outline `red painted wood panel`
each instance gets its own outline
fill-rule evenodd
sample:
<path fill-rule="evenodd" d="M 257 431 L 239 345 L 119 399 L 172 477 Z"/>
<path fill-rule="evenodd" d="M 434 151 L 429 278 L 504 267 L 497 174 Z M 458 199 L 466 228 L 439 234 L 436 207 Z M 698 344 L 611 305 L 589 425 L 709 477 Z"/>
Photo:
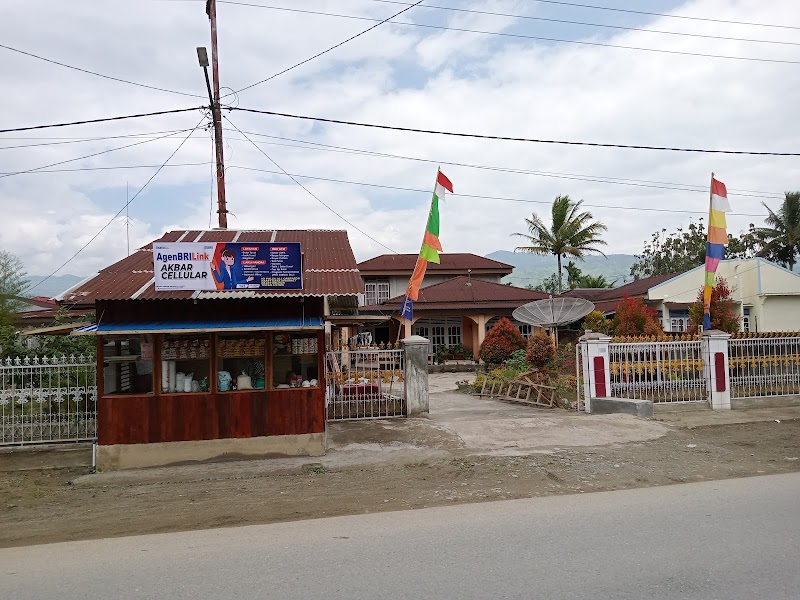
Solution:
<path fill-rule="evenodd" d="M 602 398 L 607 397 L 605 367 L 605 361 L 603 356 L 595 356 L 593 359 L 593 366 L 596 397 Z"/>
<path fill-rule="evenodd" d="M 724 353 L 720 352 L 716 352 L 715 355 L 714 368 L 715 366 L 716 390 L 718 392 L 726 392 L 726 374 Z"/>

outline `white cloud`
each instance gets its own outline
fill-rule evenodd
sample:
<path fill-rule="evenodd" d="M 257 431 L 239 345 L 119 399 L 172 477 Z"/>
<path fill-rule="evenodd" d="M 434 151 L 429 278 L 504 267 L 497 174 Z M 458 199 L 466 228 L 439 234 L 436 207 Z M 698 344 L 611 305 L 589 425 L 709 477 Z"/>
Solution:
<path fill-rule="evenodd" d="M 705 58 L 567 44 L 543 45 L 534 41 L 386 25 L 287 74 L 241 93 L 240 106 L 377 123 L 521 137 L 724 149 L 793 151 L 798 147 L 796 65 Z M 712 170 L 733 189 L 779 192 L 800 187 L 800 166 L 795 158 L 674 153 L 506 142 L 406 133 L 255 115 L 234 111 L 229 118 L 245 131 L 440 161 L 699 185 L 699 193 L 490 171 L 441 164 L 459 193 L 536 200 L 542 204 L 453 197 L 442 208 L 442 241 L 446 250 L 483 253 L 515 246 L 510 234 L 522 230 L 531 211 L 547 214 L 550 200 L 561 193 L 583 200 L 608 227 L 609 252 L 636 252 L 655 229 L 685 225 L 708 207 L 703 189 Z M 105 3 L 70 3 L 40 0 L 13 11 L 0 24 L 4 43 L 75 65 L 151 85 L 205 95 L 205 86 L 193 48 L 209 43 L 203 2 Z M 87 242 L 122 207 L 126 181 L 133 193 L 148 180 L 155 168 L 54 173 L 0 178 L 0 203 L 5 215 L 0 246 L 22 256 L 30 272 L 47 274 Z M 419 247 L 436 164 L 265 144 L 262 149 L 291 173 L 425 190 L 417 193 L 302 179 L 307 187 L 347 219 L 393 250 L 414 253 Z M 110 82 L 3 51 L 4 108 L 0 128 L 199 105 L 204 101 Z M 239 87 L 263 79 L 370 26 L 371 22 L 220 5 L 220 59 L 224 84 Z M 234 167 L 277 169 L 229 126 L 225 130 L 230 225 L 251 228 L 290 227 L 347 228 L 359 259 L 387 251 L 346 224 L 286 178 Z M 165 168 L 132 206 L 131 240 L 143 244 L 168 228 L 207 227 L 211 196 L 209 165 Z M 799 60 L 796 46 L 622 32 L 611 37 L 603 30 L 604 42 L 685 52 Z M 790 0 L 694 0 L 677 9 L 682 14 L 731 20 L 788 23 L 800 21 L 800 6 Z M 194 113 L 0 136 L 0 147 L 46 141 L 14 138 L 123 135 L 194 127 L 201 115 Z M 3 172 L 27 169 L 133 143 L 130 138 L 0 151 Z M 62 168 L 161 164 L 183 137 L 177 136 L 66 164 Z M 663 18 L 640 23 L 654 29 L 794 42 L 783 30 Z M 63 271 L 85 274 L 119 259 L 126 251 L 124 222 L 116 221 Z M 445 22 L 457 27 L 502 31 L 526 26 L 506 18 L 413 10 L 408 17 L 417 22 Z M 310 9 L 383 19 L 400 6 L 351 1 L 308 3 Z M 208 162 L 212 151 L 206 132 L 198 132 L 173 159 L 176 163 Z M 735 212 L 761 214 L 761 198 L 732 195 Z M 525 3 L 472 3 L 484 10 L 522 13 Z M 679 214 L 602 208 L 608 205 L 673 209 Z M 742 229 L 759 218 L 733 216 L 730 230 Z"/>

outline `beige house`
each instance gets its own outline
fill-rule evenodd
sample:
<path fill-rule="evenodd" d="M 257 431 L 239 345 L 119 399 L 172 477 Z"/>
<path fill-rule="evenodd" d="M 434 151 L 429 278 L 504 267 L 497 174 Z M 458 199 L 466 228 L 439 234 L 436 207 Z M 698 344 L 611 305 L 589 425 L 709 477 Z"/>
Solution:
<path fill-rule="evenodd" d="M 740 312 L 743 331 L 761 332 L 766 331 L 800 331 L 800 275 L 762 258 L 722 260 L 717 271 L 717 277 L 725 279 L 731 288 L 734 302 Z M 705 267 L 699 266 L 691 270 L 650 287 L 644 296 L 647 304 L 657 310 L 666 331 L 684 331 L 688 323 L 688 307 L 697 300 L 698 291 L 704 283 Z"/>

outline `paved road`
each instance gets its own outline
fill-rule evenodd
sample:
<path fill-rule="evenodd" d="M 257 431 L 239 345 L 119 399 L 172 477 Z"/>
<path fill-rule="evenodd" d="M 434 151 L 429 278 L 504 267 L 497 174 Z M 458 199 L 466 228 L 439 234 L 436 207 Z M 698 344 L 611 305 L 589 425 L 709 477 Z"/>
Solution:
<path fill-rule="evenodd" d="M 0 596 L 3 600 L 173 598 L 210 599 L 250 598 L 369 599 L 379 598 L 494 599 L 671 599 L 780 600 L 800 597 L 800 507 L 800 473 L 636 490 L 510 501 L 259 526 L 59 544 L 0 550 Z"/>

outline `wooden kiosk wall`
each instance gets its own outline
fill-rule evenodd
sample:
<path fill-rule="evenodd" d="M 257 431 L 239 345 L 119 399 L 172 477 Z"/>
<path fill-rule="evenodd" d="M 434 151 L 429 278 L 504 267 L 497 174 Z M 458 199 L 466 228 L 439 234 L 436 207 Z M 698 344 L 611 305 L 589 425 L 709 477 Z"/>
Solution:
<path fill-rule="evenodd" d="M 97 386 L 101 393 L 98 399 L 98 441 L 99 445 L 136 444 L 320 433 L 324 432 L 326 423 L 324 376 L 324 332 L 320 329 L 317 333 L 317 363 L 319 386 L 311 388 L 264 389 L 218 392 L 213 370 L 209 379 L 210 392 L 164 394 L 161 390 L 161 335 L 155 335 L 153 362 L 153 394 L 104 395 L 103 375 L 103 336 L 97 337 Z M 98 307 L 98 317 L 102 308 L 107 308 L 111 315 L 126 316 L 125 322 L 140 320 L 155 307 L 141 306 L 158 302 L 159 316 L 173 312 L 175 307 L 162 307 L 167 301 L 135 302 L 136 310 L 132 312 L 120 306 Z M 277 303 L 256 302 L 257 308 L 274 316 L 292 316 L 297 310 L 297 299 L 289 304 L 282 300 Z M 254 306 L 253 302 L 212 300 L 214 309 L 228 309 L 243 318 L 250 314 Z M 280 331 L 270 330 L 250 333 L 267 336 L 266 370 L 270 374 L 272 367 L 271 334 Z M 198 319 L 209 310 L 209 306 L 188 305 L 188 301 L 180 301 L 182 308 Z M 217 365 L 217 334 L 211 334 L 211 365 Z M 304 309 L 321 315 L 321 302 L 308 302 Z M 108 305 L 132 303 L 108 303 Z M 140 319 L 131 318 L 132 313 Z"/>

